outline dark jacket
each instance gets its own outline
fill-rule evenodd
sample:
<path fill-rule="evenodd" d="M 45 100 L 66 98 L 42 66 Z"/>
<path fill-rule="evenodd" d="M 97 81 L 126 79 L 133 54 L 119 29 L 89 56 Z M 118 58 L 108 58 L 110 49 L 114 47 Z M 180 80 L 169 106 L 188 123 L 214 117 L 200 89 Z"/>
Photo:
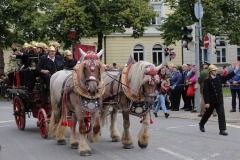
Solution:
<path fill-rule="evenodd" d="M 41 56 L 45 54 L 46 53 L 41 53 L 39 54 L 34 54 L 28 55 L 28 61 L 24 64 L 25 68 L 30 67 L 34 62 L 37 66 L 39 60 Z M 24 57 L 24 54 L 23 55 Z M 26 57 L 26 54 L 25 55 Z"/>
<path fill-rule="evenodd" d="M 66 58 L 63 59 L 64 67 L 67 69 L 73 69 L 73 68 L 76 64 L 77 63 L 76 59 L 67 60 Z"/>
<path fill-rule="evenodd" d="M 183 86 L 182 84 L 181 86 L 182 80 L 182 74 L 180 72 L 176 72 L 175 74 L 174 72 L 170 80 L 172 86 L 175 86 L 175 88 L 171 90 L 171 93 L 177 93 L 182 92 Z"/>
<path fill-rule="evenodd" d="M 235 76 L 235 74 L 234 72 L 230 72 L 227 76 L 222 76 L 219 74 L 217 74 L 216 78 L 212 79 L 212 77 L 211 76 L 207 77 L 204 81 L 203 95 L 205 104 L 219 104 L 223 103 L 222 85 L 225 81 Z"/>
<path fill-rule="evenodd" d="M 37 70 L 40 74 L 41 70 L 47 70 L 51 73 L 49 74 L 54 74 L 56 72 L 60 70 L 63 70 L 64 69 L 64 65 L 62 60 L 60 56 L 56 55 L 55 54 L 55 58 L 54 63 L 51 59 L 47 58 L 47 55 L 43 55 L 43 57 L 42 55 L 37 66 Z"/>
<path fill-rule="evenodd" d="M 28 59 L 28 56 L 25 55 L 30 55 L 30 53 L 28 52 L 23 52 L 23 55 L 16 55 L 16 59 L 21 59 L 21 61 L 22 65 L 26 63 L 27 63 Z"/>

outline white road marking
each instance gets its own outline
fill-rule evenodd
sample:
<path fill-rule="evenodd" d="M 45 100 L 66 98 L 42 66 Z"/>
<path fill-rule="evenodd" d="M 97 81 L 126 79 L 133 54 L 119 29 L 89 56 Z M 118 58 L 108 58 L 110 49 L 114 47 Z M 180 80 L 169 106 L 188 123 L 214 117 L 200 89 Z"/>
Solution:
<path fill-rule="evenodd" d="M 198 124 L 196 125 L 188 125 L 189 127 L 193 127 L 198 126 Z"/>
<path fill-rule="evenodd" d="M 227 122 L 226 126 L 227 126 L 240 129 L 240 126 L 229 124 Z"/>
<path fill-rule="evenodd" d="M 9 125 L 3 125 L 5 126 L 0 126 L 1 127 L 11 126 Z"/>
<path fill-rule="evenodd" d="M 171 151 L 163 148 L 157 148 L 162 151 L 170 154 L 180 159 L 187 160 L 194 160 L 188 157 L 186 157 Z"/>
<path fill-rule="evenodd" d="M 210 158 L 204 158 L 201 160 L 206 160 L 211 159 L 220 155 L 219 153 L 216 153 L 212 155 L 211 154 Z"/>
<path fill-rule="evenodd" d="M 211 156 L 211 157 L 215 157 L 221 155 L 218 153 L 216 153 Z"/>
<path fill-rule="evenodd" d="M 165 129 L 171 129 L 180 128 L 184 126 L 178 126 L 176 127 L 168 127 Z"/>
<path fill-rule="evenodd" d="M 15 121 L 13 120 L 10 120 L 6 121 L 0 121 L 0 123 L 5 123 Z"/>

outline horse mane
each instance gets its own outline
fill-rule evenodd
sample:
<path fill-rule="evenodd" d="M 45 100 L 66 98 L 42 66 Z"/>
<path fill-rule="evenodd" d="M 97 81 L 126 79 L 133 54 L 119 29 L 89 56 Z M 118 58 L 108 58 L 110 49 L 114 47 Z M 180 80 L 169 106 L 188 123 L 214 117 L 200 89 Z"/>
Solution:
<path fill-rule="evenodd" d="M 148 77 L 146 76 L 144 76 L 144 69 L 148 66 L 153 66 L 153 64 L 149 62 L 145 61 L 140 61 L 132 65 L 129 71 L 128 76 L 129 87 L 133 90 L 130 91 L 133 92 L 135 94 L 139 94 L 140 89 L 143 84 L 148 81 Z"/>

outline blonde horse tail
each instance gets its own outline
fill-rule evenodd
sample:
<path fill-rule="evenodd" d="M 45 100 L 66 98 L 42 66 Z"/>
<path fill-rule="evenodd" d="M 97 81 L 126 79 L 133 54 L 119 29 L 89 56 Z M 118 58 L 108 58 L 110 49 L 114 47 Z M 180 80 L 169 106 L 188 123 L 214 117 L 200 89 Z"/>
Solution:
<path fill-rule="evenodd" d="M 49 127 L 49 134 L 54 137 L 56 136 L 57 125 L 59 125 L 55 123 L 55 117 L 54 110 L 51 114 L 50 122 Z"/>

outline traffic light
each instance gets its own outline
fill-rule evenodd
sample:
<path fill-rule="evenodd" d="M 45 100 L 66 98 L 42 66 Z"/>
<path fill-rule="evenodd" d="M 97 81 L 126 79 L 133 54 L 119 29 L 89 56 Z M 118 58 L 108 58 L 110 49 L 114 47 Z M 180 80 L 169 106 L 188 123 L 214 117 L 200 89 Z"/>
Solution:
<path fill-rule="evenodd" d="M 220 45 L 220 37 L 218 36 L 211 35 L 210 38 L 210 45 L 209 50 L 210 48 L 210 54 L 216 54 L 217 50 L 216 46 L 217 48 L 217 45 Z"/>
<path fill-rule="evenodd" d="M 170 53 L 169 52 L 169 48 L 165 48 L 164 51 L 164 53 L 165 57 L 169 55 Z"/>
<path fill-rule="evenodd" d="M 166 56 L 171 55 L 171 51 L 175 49 L 174 48 L 170 48 L 166 47 L 164 50 L 164 55 Z"/>
<path fill-rule="evenodd" d="M 194 25 L 182 27 L 182 29 L 181 30 L 185 32 L 184 36 L 183 34 L 181 38 L 185 41 L 182 45 L 183 48 L 187 48 L 187 50 L 195 51 L 195 24 L 192 24 Z"/>

